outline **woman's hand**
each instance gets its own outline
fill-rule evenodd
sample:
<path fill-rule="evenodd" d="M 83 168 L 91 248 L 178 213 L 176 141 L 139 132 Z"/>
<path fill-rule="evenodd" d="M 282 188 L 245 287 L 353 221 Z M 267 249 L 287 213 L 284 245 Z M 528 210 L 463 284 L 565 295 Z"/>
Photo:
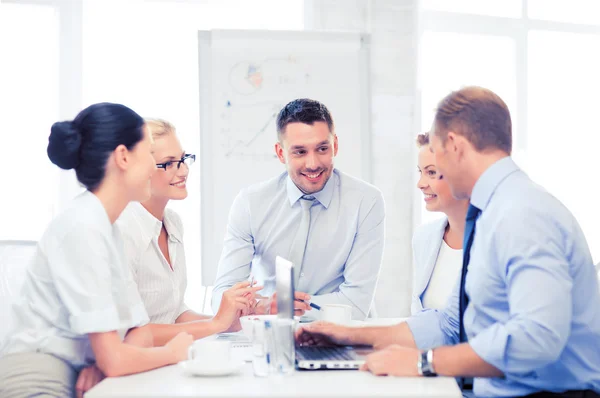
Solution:
<path fill-rule="evenodd" d="M 106 377 L 104 375 L 96 365 L 92 365 L 85 368 L 80 371 L 75 387 L 76 393 L 77 398 L 83 398 L 84 394 L 101 381 Z"/>
<path fill-rule="evenodd" d="M 256 301 L 255 300 L 256 292 L 264 288 L 261 286 L 252 286 L 251 283 L 246 281 L 235 284 L 234 286 L 223 293 L 219 309 L 213 320 L 217 324 L 220 331 L 224 331 L 227 330 L 242 316 L 250 314 L 252 308 Z"/>

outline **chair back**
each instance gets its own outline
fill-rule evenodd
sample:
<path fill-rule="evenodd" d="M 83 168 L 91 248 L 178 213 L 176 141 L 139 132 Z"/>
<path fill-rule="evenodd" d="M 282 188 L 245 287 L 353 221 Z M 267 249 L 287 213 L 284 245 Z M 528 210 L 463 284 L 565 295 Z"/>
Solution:
<path fill-rule="evenodd" d="M 37 242 L 33 241 L 17 240 L 0 240 L 0 318 L 2 321 L 0 324 L 0 341 L 2 341 L 9 330 L 11 322 L 9 322 L 11 314 L 11 308 L 15 298 L 20 292 L 25 276 L 26 269 L 36 252 Z"/>

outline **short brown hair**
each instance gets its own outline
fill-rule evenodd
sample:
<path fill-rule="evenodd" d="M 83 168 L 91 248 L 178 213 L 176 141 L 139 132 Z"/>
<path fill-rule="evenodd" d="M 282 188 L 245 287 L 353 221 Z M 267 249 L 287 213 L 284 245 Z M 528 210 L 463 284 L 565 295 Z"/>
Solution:
<path fill-rule="evenodd" d="M 430 144 L 429 132 L 425 132 L 417 135 L 416 142 L 418 148 L 420 148 L 422 147 Z"/>
<path fill-rule="evenodd" d="M 290 101 L 279 113 L 276 120 L 278 139 L 281 142 L 282 137 L 288 124 L 297 122 L 312 125 L 316 122 L 325 122 L 328 126 L 330 133 L 334 133 L 334 125 L 331 114 L 325 105 L 315 100 L 304 98 L 303 98 Z"/>
<path fill-rule="evenodd" d="M 509 109 L 503 100 L 491 90 L 475 86 L 470 86 L 451 93 L 442 100 L 438 105 L 435 116 L 435 132 L 445 144 L 448 131 L 452 131 L 463 136 L 479 151 L 483 151 L 487 149 L 498 149 L 510 154 L 512 150 L 512 124 Z"/>

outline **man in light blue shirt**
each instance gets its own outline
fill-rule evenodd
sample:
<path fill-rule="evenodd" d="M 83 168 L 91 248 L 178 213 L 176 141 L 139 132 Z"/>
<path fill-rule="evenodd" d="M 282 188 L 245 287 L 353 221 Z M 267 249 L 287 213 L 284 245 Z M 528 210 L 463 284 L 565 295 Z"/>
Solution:
<path fill-rule="evenodd" d="M 365 319 L 370 312 L 381 264 L 384 242 L 384 202 L 381 192 L 373 186 L 334 169 L 334 159 L 338 150 L 338 141 L 330 113 L 324 105 L 314 100 L 299 99 L 288 103 L 280 112 L 277 119 L 278 141 L 274 147 L 277 155 L 288 171 L 270 180 L 247 188 L 238 195 L 232 206 L 212 299 L 213 309 L 218 308 L 223 292 L 238 282 L 253 278 L 264 286 L 263 295 L 271 296 L 275 289 L 275 257 L 279 256 L 289 259 L 294 265 L 297 299 L 309 300 L 317 305 L 344 304 L 352 306 L 354 319 Z M 297 315 L 311 309 L 308 304 L 297 300 L 295 306 Z M 267 310 L 259 304 L 255 312 L 263 313 Z"/>
<path fill-rule="evenodd" d="M 438 106 L 432 134 L 432 147 L 438 168 L 457 198 L 470 198 L 470 208 L 467 220 L 475 234 L 465 232 L 465 262 L 469 269 L 462 285 L 459 279 L 444 311 L 428 310 L 409 318 L 407 322 L 390 328 L 361 329 L 361 336 L 326 325 L 317 325 L 301 334 L 327 336 L 337 341 L 372 343 L 390 347 L 369 356 L 365 368 L 377 374 L 410 375 L 434 375 L 474 377 L 474 393 L 478 396 L 548 396 L 597 397 L 600 392 L 600 293 L 591 256 L 583 233 L 574 217 L 558 200 L 528 178 L 510 158 L 512 142 L 510 114 L 504 102 L 491 91 L 477 87 L 468 87 L 448 95 Z M 466 301 L 464 311 L 459 306 L 461 298 Z"/>

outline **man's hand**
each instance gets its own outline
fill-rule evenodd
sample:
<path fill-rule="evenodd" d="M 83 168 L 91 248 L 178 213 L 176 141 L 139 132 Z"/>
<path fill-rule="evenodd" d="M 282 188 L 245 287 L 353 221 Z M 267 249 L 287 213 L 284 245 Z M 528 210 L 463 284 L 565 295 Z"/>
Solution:
<path fill-rule="evenodd" d="M 96 365 L 92 365 L 85 368 L 80 371 L 75 387 L 76 393 L 77 398 L 83 398 L 84 394 L 97 384 L 104 379 L 104 375 Z"/>
<path fill-rule="evenodd" d="M 251 286 L 251 282 L 239 282 L 223 293 L 219 309 L 213 320 L 221 332 L 230 329 L 236 322 L 240 316 L 248 315 L 251 311 L 252 306 L 255 301 L 256 292 L 262 289 L 262 286 Z"/>
<path fill-rule="evenodd" d="M 260 297 L 256 304 L 254 308 L 253 314 L 258 315 L 273 314 L 277 314 L 277 293 L 275 293 L 270 297 Z M 308 303 L 311 297 L 309 294 L 302 292 L 295 291 L 294 310 L 295 310 L 294 315 L 296 316 L 300 316 L 304 315 L 306 311 L 313 310 Z"/>
<path fill-rule="evenodd" d="M 309 346 L 314 345 L 320 346 L 327 345 L 351 345 L 354 341 L 354 334 L 360 329 L 356 328 L 351 328 L 322 321 L 318 321 L 309 324 L 298 329 L 295 334 L 296 340 L 300 345 L 305 345 Z"/>
<path fill-rule="evenodd" d="M 365 371 L 369 371 L 375 375 L 379 376 L 386 375 L 412 377 L 418 377 L 417 363 L 420 355 L 420 350 L 413 348 L 409 348 L 397 345 L 392 345 L 380 351 L 378 351 L 367 356 L 366 361 L 359 370 Z"/>

